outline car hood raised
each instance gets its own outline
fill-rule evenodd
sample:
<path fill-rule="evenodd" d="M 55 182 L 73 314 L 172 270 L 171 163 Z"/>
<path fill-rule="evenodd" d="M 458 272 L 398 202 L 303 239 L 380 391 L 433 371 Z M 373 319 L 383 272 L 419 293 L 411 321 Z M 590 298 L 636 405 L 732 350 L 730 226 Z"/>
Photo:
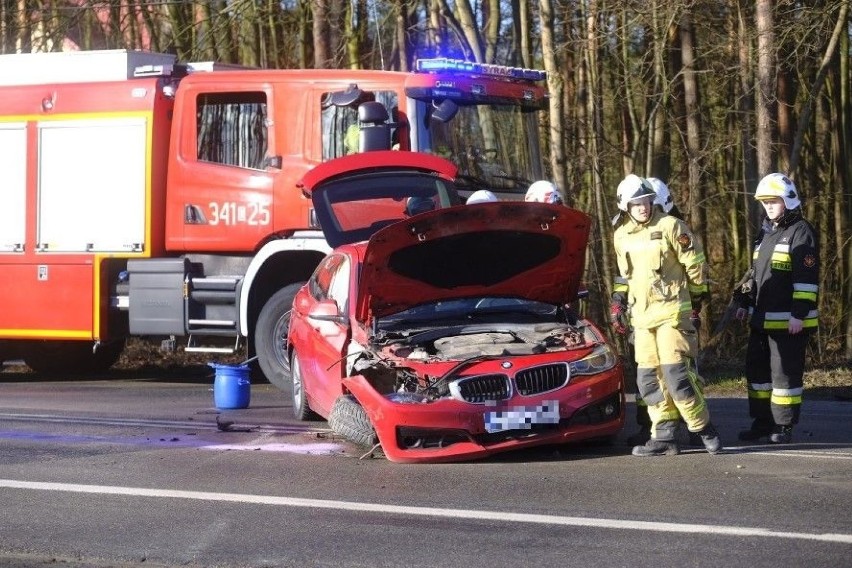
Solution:
<path fill-rule="evenodd" d="M 355 316 L 362 322 L 396 313 L 422 303 L 479 296 L 518 297 L 555 305 L 569 303 L 576 298 L 583 272 L 591 219 L 582 212 L 561 205 L 521 202 L 498 202 L 453 207 L 429 212 L 381 229 L 370 238 L 364 253 Z"/>

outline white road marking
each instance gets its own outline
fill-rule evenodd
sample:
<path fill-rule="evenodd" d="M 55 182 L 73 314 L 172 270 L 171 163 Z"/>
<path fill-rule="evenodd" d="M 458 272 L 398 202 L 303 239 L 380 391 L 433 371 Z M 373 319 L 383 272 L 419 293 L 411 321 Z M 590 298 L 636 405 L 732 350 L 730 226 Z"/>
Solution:
<path fill-rule="evenodd" d="M 323 443 L 309 443 L 301 444 L 279 443 L 246 443 L 244 444 L 223 444 L 205 445 L 199 446 L 199 449 L 218 451 L 260 451 L 283 452 L 292 454 L 315 455 L 322 455 L 339 454 L 345 451 L 345 447 L 341 444 Z"/>
<path fill-rule="evenodd" d="M 798 449 L 795 444 L 780 448 L 777 446 L 757 446 L 725 447 L 724 450 L 727 453 L 745 454 L 759 456 L 770 456 L 793 457 L 812 459 L 835 459 L 852 460 L 852 446 L 844 445 L 835 445 L 825 444 L 833 449 L 818 450 L 811 447 Z"/>
<path fill-rule="evenodd" d="M 634 530 L 667 533 L 695 533 L 707 535 L 774 538 L 852 544 L 852 534 L 834 533 L 811 533 L 780 531 L 758 527 L 743 527 L 593 518 L 492 511 L 391 505 L 372 503 L 242 494 L 173 490 L 42 482 L 34 482 L 0 479 L 0 488 L 94 494 L 226 502 L 292 507 L 329 509 L 367 513 L 377 513 L 457 519 L 466 519 L 624 530 Z"/>

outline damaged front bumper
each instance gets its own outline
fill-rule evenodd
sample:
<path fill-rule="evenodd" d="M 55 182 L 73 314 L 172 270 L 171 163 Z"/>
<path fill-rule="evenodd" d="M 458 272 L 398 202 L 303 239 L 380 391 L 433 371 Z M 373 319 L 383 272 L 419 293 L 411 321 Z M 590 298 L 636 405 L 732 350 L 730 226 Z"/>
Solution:
<path fill-rule="evenodd" d="M 458 461 L 475 459 L 510 450 L 549 444 L 560 444 L 613 436 L 622 429 L 624 422 L 624 393 L 622 368 L 620 364 L 608 371 L 582 379 L 559 390 L 536 396 L 514 396 L 499 403 L 475 404 L 448 398 L 429 402 L 395 402 L 375 390 L 365 378 L 360 375 L 344 379 L 343 383 L 364 408 L 376 432 L 385 455 L 391 461 L 405 463 Z"/>

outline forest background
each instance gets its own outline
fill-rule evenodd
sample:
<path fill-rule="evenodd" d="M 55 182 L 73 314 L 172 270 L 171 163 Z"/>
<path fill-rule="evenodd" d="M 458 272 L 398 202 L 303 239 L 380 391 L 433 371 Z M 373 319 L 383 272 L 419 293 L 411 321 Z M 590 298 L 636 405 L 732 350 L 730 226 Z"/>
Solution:
<path fill-rule="evenodd" d="M 688 223 L 705 244 L 710 262 L 712 301 L 704 308 L 701 335 L 703 362 L 741 361 L 747 330 L 737 323 L 715 332 L 726 311 L 733 286 L 746 269 L 762 210 L 752 198 L 760 177 L 778 170 L 795 179 L 806 214 L 821 238 L 820 327 L 811 344 L 811 360 L 815 365 L 848 367 L 852 361 L 852 241 L 849 228 L 852 211 L 852 105 L 850 101 L 850 17 L 848 0 L 349 0 L 0 0 L 0 53 L 81 49 L 140 49 L 172 53 L 185 62 L 210 60 L 268 68 L 328 68 L 412 70 L 416 58 L 440 56 L 547 70 L 551 106 L 539 122 L 548 175 L 564 191 L 570 204 L 592 215 L 594 226 L 585 281 L 591 293 L 586 308 L 593 320 L 606 322 L 614 264 L 610 219 L 616 212 L 615 187 L 628 172 L 665 180 Z"/>

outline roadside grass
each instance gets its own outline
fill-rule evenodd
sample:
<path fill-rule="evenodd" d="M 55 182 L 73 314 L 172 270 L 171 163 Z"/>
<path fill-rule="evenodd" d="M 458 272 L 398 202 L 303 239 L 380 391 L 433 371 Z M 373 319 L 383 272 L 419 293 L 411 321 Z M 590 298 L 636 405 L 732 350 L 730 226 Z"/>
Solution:
<path fill-rule="evenodd" d="M 113 370 L 124 372 L 143 372 L 153 377 L 159 375 L 171 377 L 181 375 L 213 375 L 207 363 L 238 363 L 247 359 L 243 352 L 233 354 L 187 353 L 181 349 L 171 352 L 160 351 L 159 343 L 137 338 L 131 338 L 117 363 L 113 366 Z M 807 368 L 804 379 L 807 399 L 852 400 L 852 361 L 826 364 Z M 723 359 L 715 358 L 700 362 L 700 372 L 706 382 L 705 393 L 712 397 L 746 397 L 746 387 L 743 359 L 739 357 Z M 628 363 L 625 368 L 629 392 L 635 392 L 635 373 L 632 365 Z M 25 365 L 7 364 L 2 371 L 9 373 L 27 373 L 31 372 Z M 262 380 L 260 373 L 256 373 L 252 380 Z"/>
<path fill-rule="evenodd" d="M 839 364 L 837 365 L 824 365 L 814 368 L 807 368 L 804 376 L 805 398 L 818 399 L 852 400 L 852 364 Z M 715 364 L 701 369 L 702 377 L 706 380 L 705 393 L 710 396 L 720 397 L 731 396 L 746 396 L 746 382 L 743 363 L 736 366 L 732 363 L 726 364 Z"/>

